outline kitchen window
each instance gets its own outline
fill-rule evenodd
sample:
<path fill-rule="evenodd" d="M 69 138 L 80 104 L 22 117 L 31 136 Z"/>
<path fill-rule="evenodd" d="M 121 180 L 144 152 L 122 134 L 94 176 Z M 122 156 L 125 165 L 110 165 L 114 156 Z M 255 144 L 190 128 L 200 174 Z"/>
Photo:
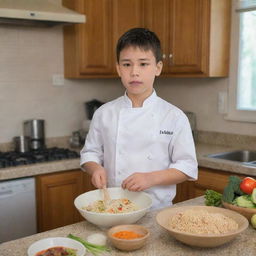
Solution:
<path fill-rule="evenodd" d="M 249 122 L 256 122 L 256 46 L 256 0 L 239 0 L 237 1 L 233 1 L 233 12 L 231 36 L 231 53 L 230 66 L 229 95 L 228 112 L 225 119 Z"/>

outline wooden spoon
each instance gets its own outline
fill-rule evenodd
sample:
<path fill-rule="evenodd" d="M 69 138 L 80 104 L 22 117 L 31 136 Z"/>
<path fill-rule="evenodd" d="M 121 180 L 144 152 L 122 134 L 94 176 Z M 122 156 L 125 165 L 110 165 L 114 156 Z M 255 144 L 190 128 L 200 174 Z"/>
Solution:
<path fill-rule="evenodd" d="M 103 199 L 105 207 L 106 207 L 106 209 L 109 204 L 111 200 L 109 193 L 105 185 L 103 188 Z"/>

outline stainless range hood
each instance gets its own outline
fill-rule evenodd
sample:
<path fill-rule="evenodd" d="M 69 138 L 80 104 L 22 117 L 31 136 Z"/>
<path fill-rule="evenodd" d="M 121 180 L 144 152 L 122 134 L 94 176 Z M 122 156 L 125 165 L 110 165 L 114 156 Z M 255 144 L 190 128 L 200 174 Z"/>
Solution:
<path fill-rule="evenodd" d="M 0 24 L 26 25 L 47 26 L 62 25 L 78 23 L 85 23 L 85 15 L 78 13 L 63 6 L 56 1 L 38 0 L 0 0 Z"/>

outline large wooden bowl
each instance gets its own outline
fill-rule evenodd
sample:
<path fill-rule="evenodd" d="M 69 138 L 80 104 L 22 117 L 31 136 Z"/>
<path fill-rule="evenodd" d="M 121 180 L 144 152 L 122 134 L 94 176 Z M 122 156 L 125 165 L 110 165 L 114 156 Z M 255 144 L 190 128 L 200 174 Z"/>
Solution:
<path fill-rule="evenodd" d="M 171 234 L 175 238 L 183 243 L 193 246 L 200 247 L 214 247 L 222 245 L 232 240 L 238 236 L 242 232 L 247 228 L 249 224 L 246 218 L 240 214 L 230 210 L 222 208 L 209 206 L 185 206 L 183 207 L 170 207 L 165 209 L 158 213 L 156 217 L 157 223 Z M 211 213 L 220 213 L 235 220 L 238 224 L 238 228 L 237 230 L 222 234 L 193 234 L 191 233 L 178 231 L 171 228 L 169 224 L 171 217 L 179 213 L 181 213 L 189 209 L 198 210 L 205 210 Z"/>
<path fill-rule="evenodd" d="M 241 207 L 227 203 L 222 201 L 222 205 L 226 208 L 239 213 L 245 217 L 250 221 L 252 216 L 255 214 L 256 214 L 256 208 L 247 208 Z"/>

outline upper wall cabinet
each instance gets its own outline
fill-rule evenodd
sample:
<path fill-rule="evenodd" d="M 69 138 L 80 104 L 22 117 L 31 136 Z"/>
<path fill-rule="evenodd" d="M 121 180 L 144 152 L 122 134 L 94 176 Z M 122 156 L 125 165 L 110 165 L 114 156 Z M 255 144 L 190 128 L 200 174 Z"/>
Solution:
<path fill-rule="evenodd" d="M 64 27 L 64 61 L 65 77 L 70 78 L 94 77 L 100 74 L 109 74 L 113 71 L 112 54 L 112 46 L 113 44 L 111 16 L 112 18 L 112 1 L 108 0 L 90 0 L 82 1 L 64 0 L 63 5 L 82 13 L 86 14 L 86 23 L 82 24 L 72 25 Z"/>
<path fill-rule="evenodd" d="M 229 61 L 230 24 L 231 16 L 231 0 L 120 0 L 63 0 L 63 5 L 75 10 L 86 15 L 86 23 L 68 26 L 64 26 L 64 42 L 65 78 L 87 78 L 116 77 L 115 64 L 115 49 L 116 43 L 121 34 L 133 27 L 145 27 L 154 31 L 159 37 L 162 43 L 164 68 L 161 76 L 170 77 L 220 77 L 228 75 Z"/>
<path fill-rule="evenodd" d="M 79 0 L 75 1 L 69 0 L 63 0 L 63 5 L 82 13 L 86 14 L 86 23 L 68 26 L 64 26 L 64 58 L 65 78 L 92 78 L 117 77 L 115 66 L 116 61 L 115 56 L 115 46 L 118 39 L 125 31 L 132 27 L 143 26 L 143 19 L 141 15 L 143 12 L 143 0 Z"/>
<path fill-rule="evenodd" d="M 229 49 L 230 33 L 231 11 L 231 0 L 145 0 L 145 26 L 157 33 L 162 43 L 163 53 L 163 60 L 164 64 L 163 75 L 167 76 L 186 77 L 219 77 L 228 75 L 229 65 Z"/>

